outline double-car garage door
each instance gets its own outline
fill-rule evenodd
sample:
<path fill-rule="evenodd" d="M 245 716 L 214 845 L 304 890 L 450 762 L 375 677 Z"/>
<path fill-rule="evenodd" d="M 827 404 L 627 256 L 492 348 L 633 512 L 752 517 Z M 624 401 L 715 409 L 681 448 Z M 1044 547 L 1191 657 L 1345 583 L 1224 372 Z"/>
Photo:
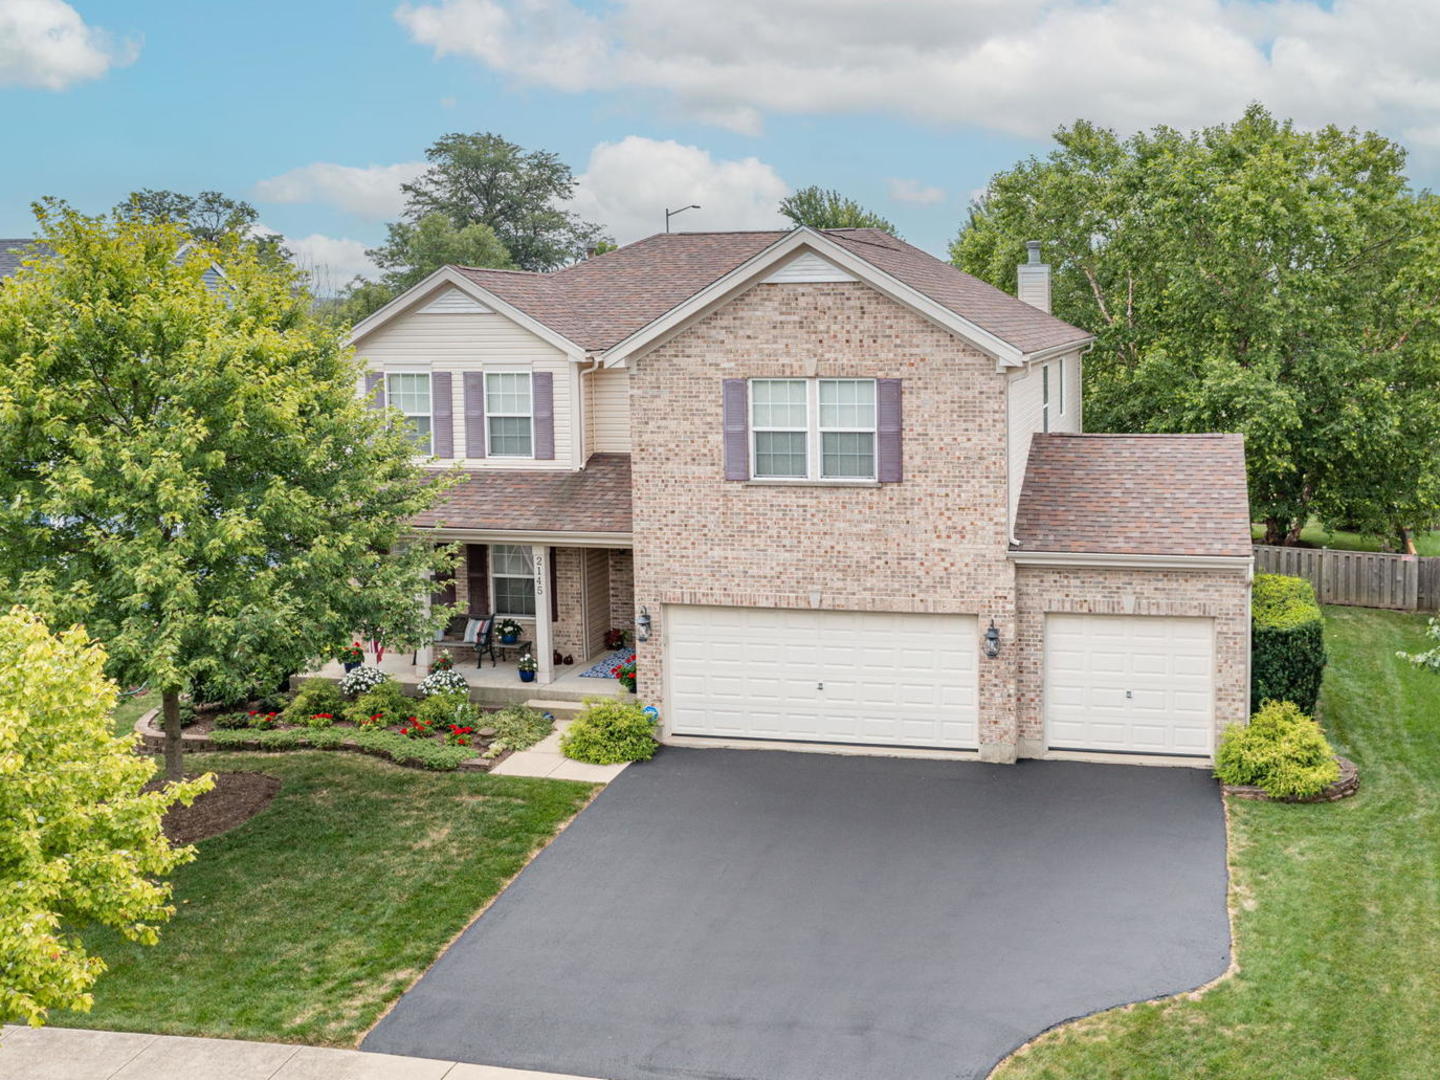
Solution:
<path fill-rule="evenodd" d="M 976 616 L 688 606 L 666 607 L 670 728 L 677 735 L 959 749 L 978 746 L 977 623 Z"/>

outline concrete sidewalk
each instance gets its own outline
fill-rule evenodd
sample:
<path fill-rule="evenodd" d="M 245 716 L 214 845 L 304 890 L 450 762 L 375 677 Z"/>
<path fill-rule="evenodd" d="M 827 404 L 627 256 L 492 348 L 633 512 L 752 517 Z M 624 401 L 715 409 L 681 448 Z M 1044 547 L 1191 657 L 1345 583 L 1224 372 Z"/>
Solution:
<path fill-rule="evenodd" d="M 464 1063 L 345 1050 L 268 1043 L 59 1028 L 6 1027 L 0 1033 L 0 1080 L 581 1080 L 585 1078 Z"/>

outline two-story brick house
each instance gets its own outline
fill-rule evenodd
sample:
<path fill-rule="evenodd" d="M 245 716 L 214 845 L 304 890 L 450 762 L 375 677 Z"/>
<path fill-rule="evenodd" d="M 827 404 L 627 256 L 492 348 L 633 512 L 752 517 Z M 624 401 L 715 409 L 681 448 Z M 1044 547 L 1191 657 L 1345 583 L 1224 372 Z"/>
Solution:
<path fill-rule="evenodd" d="M 452 594 L 467 611 L 517 616 L 533 632 L 544 683 L 553 651 L 590 657 L 610 627 L 636 628 L 640 697 L 659 706 L 666 740 L 711 745 L 787 745 L 976 755 L 992 761 L 1096 752 L 1207 761 L 1221 726 L 1247 714 L 1250 555 L 1244 456 L 1239 436 L 1082 435 L 1081 366 L 1091 335 L 1048 314 L 1049 273 L 1033 252 L 1014 298 L 876 229 L 662 234 L 551 274 L 445 267 L 355 328 L 352 338 L 369 371 L 359 391 L 410 416 L 433 466 L 462 469 L 466 480 L 416 525 L 426 536 L 467 545 Z"/>

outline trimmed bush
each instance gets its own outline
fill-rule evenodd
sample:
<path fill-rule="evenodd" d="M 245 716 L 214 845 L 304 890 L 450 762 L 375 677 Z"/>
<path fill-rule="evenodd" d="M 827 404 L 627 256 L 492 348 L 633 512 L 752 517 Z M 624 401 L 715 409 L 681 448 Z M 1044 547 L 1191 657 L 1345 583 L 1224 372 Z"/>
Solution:
<path fill-rule="evenodd" d="M 659 746 L 654 734 L 654 725 L 639 704 L 611 699 L 589 698 L 583 711 L 560 738 L 562 753 L 575 760 L 595 764 L 613 764 L 650 759 Z"/>
<path fill-rule="evenodd" d="M 554 726 L 553 720 L 540 710 L 521 705 L 512 705 L 482 717 L 481 726 L 495 729 L 496 735 L 491 749 L 498 748 L 493 756 L 504 750 L 521 751 L 534 746 L 550 734 Z"/>
<path fill-rule="evenodd" d="M 286 705 L 282 713 L 286 722 L 292 724 L 306 724 L 316 714 L 327 714 L 339 717 L 345 710 L 346 702 L 338 687 L 328 680 L 315 679 L 303 683 L 293 699 Z"/>
<path fill-rule="evenodd" d="M 434 730 L 441 731 L 451 725 L 469 726 L 475 723 L 480 711 L 478 707 L 469 701 L 468 692 L 434 694 L 419 702 L 415 715 Z"/>
<path fill-rule="evenodd" d="M 373 716 L 380 715 L 385 725 L 397 724 L 416 713 L 420 703 L 405 696 L 399 684 L 392 680 L 377 685 L 364 693 L 344 709 L 344 718 L 357 725 L 364 726 Z"/>
<path fill-rule="evenodd" d="M 1266 700 L 1294 702 L 1305 713 L 1312 713 L 1315 708 L 1327 659 L 1323 637 L 1323 617 L 1310 583 L 1306 579 L 1279 575 L 1257 574 L 1254 581 L 1252 595 L 1252 670 L 1251 709 L 1257 711 Z"/>
<path fill-rule="evenodd" d="M 1226 784 L 1258 786 L 1273 798 L 1306 798 L 1316 795 L 1339 777 L 1339 767 L 1333 752 L 1318 723 L 1291 701 L 1266 701 L 1246 725 L 1232 724 L 1223 733 L 1216 761 L 1215 775 Z"/>

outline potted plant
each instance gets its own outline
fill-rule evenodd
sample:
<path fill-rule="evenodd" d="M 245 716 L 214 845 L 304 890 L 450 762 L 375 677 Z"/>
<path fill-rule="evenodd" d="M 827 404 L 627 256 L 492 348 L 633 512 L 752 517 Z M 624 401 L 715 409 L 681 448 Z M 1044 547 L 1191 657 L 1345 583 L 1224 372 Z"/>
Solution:
<path fill-rule="evenodd" d="M 534 657 L 527 653 L 519 658 L 517 664 L 520 680 L 527 683 L 535 681 L 538 663 Z"/>
<path fill-rule="evenodd" d="M 346 672 L 352 671 L 363 663 L 364 655 L 363 649 L 357 641 L 350 646 L 342 648 L 336 656 Z"/>
<path fill-rule="evenodd" d="M 501 644 L 512 645 L 518 641 L 522 628 L 519 623 L 512 619 L 507 618 L 498 623 L 496 630 Z"/>
<path fill-rule="evenodd" d="M 612 651 L 624 648 L 627 642 L 627 631 L 617 628 L 613 628 L 606 631 L 604 638 L 604 644 L 606 649 Z"/>
<path fill-rule="evenodd" d="M 454 666 L 453 658 L 447 654 L 441 654 L 435 658 L 429 666 L 429 672 L 433 674 L 439 672 L 452 670 Z"/>
<path fill-rule="evenodd" d="M 616 678 L 627 691 L 634 693 L 636 689 L 636 661 L 631 661 L 619 667 L 616 673 Z"/>

